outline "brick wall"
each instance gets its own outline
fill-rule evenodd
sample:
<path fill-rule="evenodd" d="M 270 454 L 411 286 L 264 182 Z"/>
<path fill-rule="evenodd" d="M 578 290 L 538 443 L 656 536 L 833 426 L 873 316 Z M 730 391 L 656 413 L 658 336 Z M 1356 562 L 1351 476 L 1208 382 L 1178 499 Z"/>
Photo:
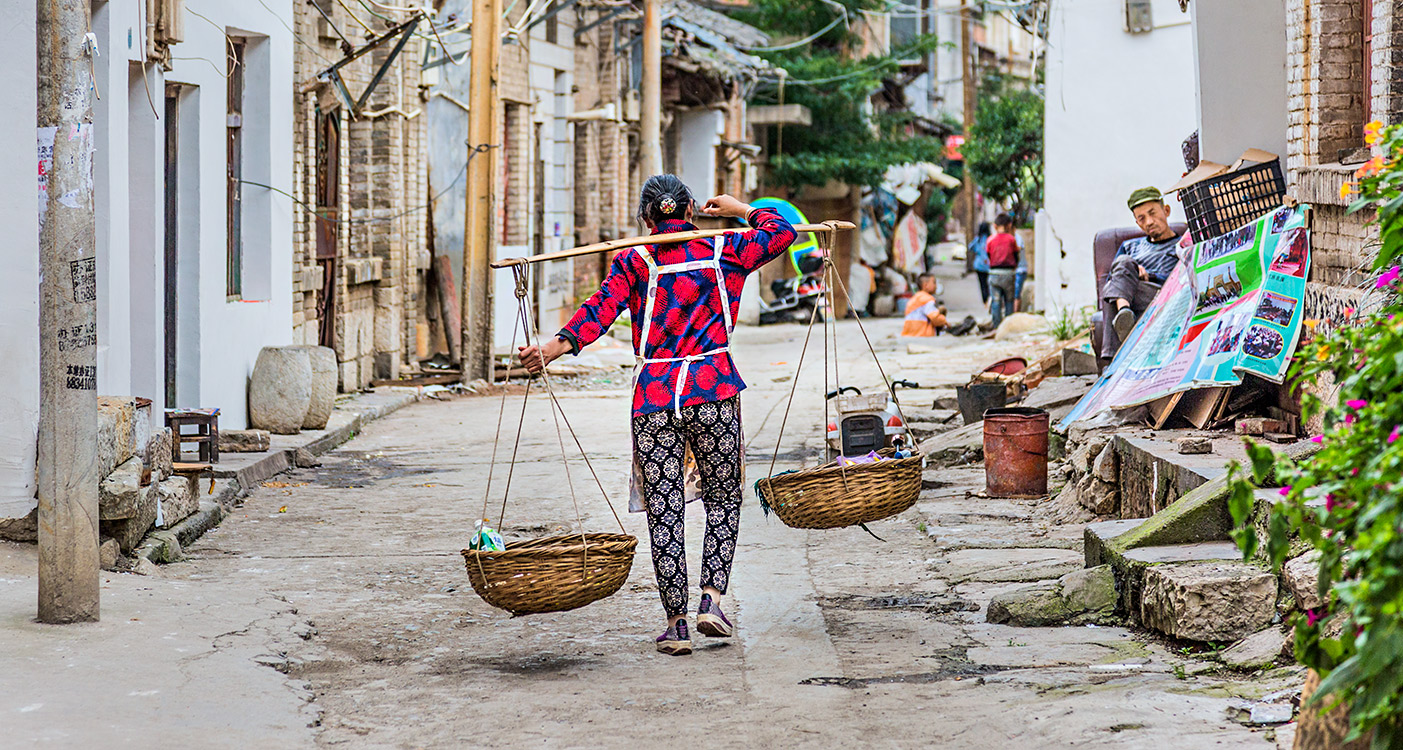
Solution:
<path fill-rule="evenodd" d="M 393 22 L 378 18 L 352 4 L 351 10 L 329 0 L 315 0 L 332 19 L 330 25 L 311 4 L 296 4 L 295 89 L 301 99 L 296 110 L 294 166 L 297 199 L 302 202 L 295 228 L 294 301 L 294 336 L 297 341 L 316 344 L 322 324 L 331 324 L 340 367 L 342 391 L 364 389 L 374 378 L 397 378 L 406 365 L 416 366 L 415 329 L 424 318 L 426 246 L 427 161 L 422 155 L 425 122 L 417 116 L 424 105 L 419 91 L 424 40 L 413 36 L 376 87 L 360 116 L 354 118 L 329 86 L 317 83 L 317 74 L 342 58 L 341 33 L 357 46 L 409 16 L 392 12 Z M 315 220 L 308 207 L 315 204 L 317 112 L 337 112 L 340 124 L 340 182 L 335 261 L 317 261 Z M 339 70 L 351 97 L 358 99 L 395 44 L 391 41 Z M 334 320 L 325 322 L 318 318 L 325 266 L 334 268 Z"/>
<path fill-rule="evenodd" d="M 1341 308 L 1354 305 L 1360 298 L 1356 288 L 1367 279 L 1371 244 L 1377 240 L 1366 213 L 1345 213 L 1348 200 L 1340 198 L 1340 186 L 1352 179 L 1356 163 L 1362 159 L 1362 128 L 1367 115 L 1389 122 L 1399 121 L 1403 109 L 1403 14 L 1390 3 L 1374 0 L 1371 30 L 1372 60 L 1365 66 L 1363 3 L 1359 0 L 1287 0 L 1288 70 L 1288 190 L 1294 197 L 1315 207 L 1313 234 L 1313 266 L 1304 306 L 1306 317 L 1327 318 Z"/>

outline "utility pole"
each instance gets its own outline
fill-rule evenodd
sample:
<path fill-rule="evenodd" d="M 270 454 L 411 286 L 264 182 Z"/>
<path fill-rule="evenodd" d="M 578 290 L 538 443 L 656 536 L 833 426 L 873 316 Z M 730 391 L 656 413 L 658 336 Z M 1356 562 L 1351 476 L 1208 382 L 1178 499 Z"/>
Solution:
<path fill-rule="evenodd" d="M 85 37 L 90 24 L 88 3 L 69 0 L 37 0 L 37 122 L 40 148 L 52 147 L 52 159 L 46 167 L 46 196 L 40 226 L 41 298 L 40 321 L 40 421 L 38 433 L 38 621 L 48 623 L 86 622 L 99 620 L 99 591 L 96 360 L 96 277 L 91 80 Z"/>
<path fill-rule="evenodd" d="M 643 72 L 640 119 L 640 138 L 642 166 L 645 180 L 648 176 L 663 173 L 663 164 L 661 145 L 661 17 L 660 0 L 645 0 L 643 27 Z"/>
<path fill-rule="evenodd" d="M 493 380 L 492 281 L 490 263 L 494 258 L 493 226 L 494 210 L 493 192 L 496 173 L 496 127 L 498 110 L 497 77 L 500 37 L 501 0 L 473 0 L 471 33 L 467 186 L 463 258 L 462 329 L 462 382 L 467 383 L 477 379 Z"/>
<path fill-rule="evenodd" d="M 962 104 L 963 126 L 965 142 L 968 143 L 974 122 L 977 103 L 977 94 L 974 76 L 974 54 L 971 29 L 972 13 L 969 0 L 962 0 L 960 22 L 960 46 L 962 81 Z M 964 219 L 967 244 L 974 239 L 977 223 L 976 188 L 967 158 L 963 163 L 963 180 L 962 189 L 965 213 Z M 967 252 L 966 270 L 972 270 L 973 257 Z"/>

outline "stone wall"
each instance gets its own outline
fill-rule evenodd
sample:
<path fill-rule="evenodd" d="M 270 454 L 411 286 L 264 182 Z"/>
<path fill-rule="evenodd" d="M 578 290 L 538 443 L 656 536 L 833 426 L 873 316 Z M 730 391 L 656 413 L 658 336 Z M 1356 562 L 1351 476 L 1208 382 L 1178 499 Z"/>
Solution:
<path fill-rule="evenodd" d="M 296 77 L 300 99 L 297 110 L 294 178 L 300 203 L 295 229 L 294 284 L 294 341 L 317 344 L 324 324 L 332 326 L 330 341 L 338 356 L 341 391 L 366 388 L 373 378 L 397 378 L 407 368 L 417 368 L 416 325 L 425 318 L 426 276 L 430 261 L 426 241 L 428 189 L 420 66 L 426 42 L 422 35 L 413 36 L 392 63 L 356 117 L 330 84 L 317 82 L 317 75 L 344 56 L 342 35 L 357 47 L 410 16 L 387 10 L 382 18 L 354 5 L 350 9 L 330 0 L 314 0 L 331 20 L 327 21 L 312 3 L 296 4 Z M 333 114 L 339 127 L 339 189 L 335 217 L 335 259 L 318 259 L 316 234 L 318 114 Z M 352 98 L 359 99 L 396 44 L 396 38 L 338 70 Z M 324 278 L 332 276 L 332 320 L 324 322 Z"/>

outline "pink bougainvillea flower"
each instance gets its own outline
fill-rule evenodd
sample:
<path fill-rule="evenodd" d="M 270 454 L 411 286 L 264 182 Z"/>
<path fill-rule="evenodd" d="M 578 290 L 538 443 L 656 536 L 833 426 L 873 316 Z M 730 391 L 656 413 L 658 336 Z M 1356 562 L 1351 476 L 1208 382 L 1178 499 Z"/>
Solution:
<path fill-rule="evenodd" d="M 1359 471 L 1358 467 L 1353 467 L 1350 472 L 1351 476 L 1357 476 L 1359 472 Z"/>
<path fill-rule="evenodd" d="M 1326 496 L 1326 506 L 1327 512 L 1333 512 L 1334 509 L 1340 505 L 1336 502 L 1333 493 L 1328 493 Z"/>
<path fill-rule="evenodd" d="M 1292 489 L 1290 485 L 1279 488 L 1279 494 L 1284 497 L 1288 496 Z"/>
<path fill-rule="evenodd" d="M 1347 307 L 1343 309 L 1343 312 L 1346 317 L 1354 315 L 1355 309 L 1351 307 Z"/>
<path fill-rule="evenodd" d="M 1368 401 L 1361 399 L 1353 399 L 1346 401 L 1346 406 L 1357 411 L 1366 408 L 1368 405 Z"/>
<path fill-rule="evenodd" d="M 1403 425 L 1395 425 L 1395 426 L 1390 433 L 1387 439 L 1387 444 L 1392 444 L 1398 440 L 1400 436 L 1400 429 L 1403 429 Z"/>
<path fill-rule="evenodd" d="M 1392 286 L 1396 283 L 1403 271 L 1399 266 L 1395 265 L 1390 269 L 1381 274 L 1376 282 L 1376 289 L 1384 289 Z"/>
<path fill-rule="evenodd" d="M 1346 425 L 1353 424 L 1356 420 L 1356 415 L 1352 412 L 1348 412 L 1350 413 L 1346 413 L 1344 421 Z"/>
<path fill-rule="evenodd" d="M 1322 444 L 1324 439 L 1324 434 L 1319 434 L 1321 435 L 1316 435 L 1310 438 L 1310 442 L 1318 444 Z"/>
<path fill-rule="evenodd" d="M 1321 618 L 1321 616 L 1316 609 L 1306 609 L 1307 625 L 1313 627 Z"/>

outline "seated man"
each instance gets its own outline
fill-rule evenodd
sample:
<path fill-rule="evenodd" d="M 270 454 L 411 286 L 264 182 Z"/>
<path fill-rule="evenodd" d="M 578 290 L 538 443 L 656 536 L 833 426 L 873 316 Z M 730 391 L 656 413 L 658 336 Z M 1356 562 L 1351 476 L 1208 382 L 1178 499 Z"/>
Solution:
<path fill-rule="evenodd" d="M 946 308 L 938 304 L 935 294 L 938 288 L 938 282 L 933 274 L 926 273 L 918 277 L 918 290 L 910 299 L 907 306 L 901 336 L 935 336 L 947 325 Z"/>
<path fill-rule="evenodd" d="M 1133 328 L 1138 316 L 1143 314 L 1179 261 L 1178 246 L 1180 238 L 1169 226 L 1170 207 L 1163 202 L 1161 192 L 1152 186 L 1133 191 L 1128 201 L 1136 223 L 1146 236 L 1128 240 L 1119 248 L 1103 285 L 1101 304 L 1102 318 L 1107 323 L 1102 339 L 1102 357 L 1112 358 Z"/>

